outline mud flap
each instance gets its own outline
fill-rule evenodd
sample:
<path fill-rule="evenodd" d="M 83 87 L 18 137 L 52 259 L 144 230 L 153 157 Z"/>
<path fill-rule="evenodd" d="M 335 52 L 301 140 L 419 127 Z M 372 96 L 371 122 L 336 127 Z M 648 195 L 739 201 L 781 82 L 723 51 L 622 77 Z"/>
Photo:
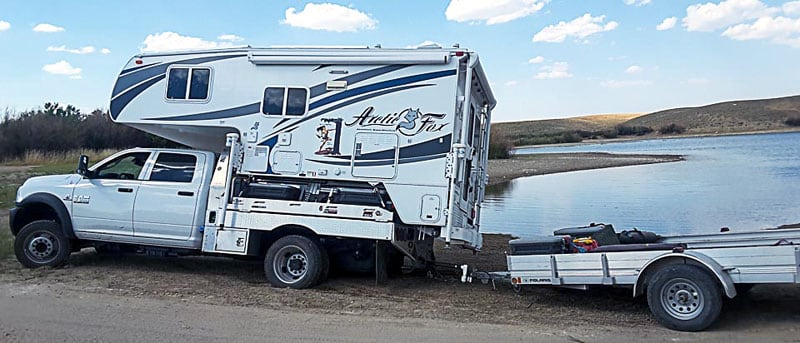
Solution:
<path fill-rule="evenodd" d="M 385 285 L 388 281 L 388 255 L 389 245 L 387 241 L 379 240 L 375 240 L 375 285 Z"/>

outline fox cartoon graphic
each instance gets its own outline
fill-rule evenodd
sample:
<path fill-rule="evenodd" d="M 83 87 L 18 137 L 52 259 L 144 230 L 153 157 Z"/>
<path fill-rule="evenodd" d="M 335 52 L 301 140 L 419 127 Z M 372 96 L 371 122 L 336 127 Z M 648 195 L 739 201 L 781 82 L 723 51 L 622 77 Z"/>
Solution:
<path fill-rule="evenodd" d="M 404 122 L 400 122 L 398 125 L 398 129 L 403 128 L 401 129 L 405 129 L 412 130 L 416 125 L 416 119 L 420 118 L 421 116 L 419 109 L 413 110 L 409 108 L 403 117 L 404 120 L 407 120 Z"/>

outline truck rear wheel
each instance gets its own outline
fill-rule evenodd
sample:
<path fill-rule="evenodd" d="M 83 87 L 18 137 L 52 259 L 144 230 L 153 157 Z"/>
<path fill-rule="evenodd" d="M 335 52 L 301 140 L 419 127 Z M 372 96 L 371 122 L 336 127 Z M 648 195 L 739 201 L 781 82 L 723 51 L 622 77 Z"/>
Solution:
<path fill-rule="evenodd" d="M 279 239 L 270 246 L 265 257 L 264 266 L 267 279 L 274 287 L 286 287 L 296 289 L 302 289 L 311 287 L 317 284 L 323 276 L 326 268 L 323 252 L 316 242 L 306 237 L 297 235 L 289 235 Z"/>
<path fill-rule="evenodd" d="M 36 268 L 44 266 L 49 266 L 53 267 L 63 264 L 68 258 L 71 252 L 71 242 L 64 236 L 58 223 L 48 220 L 38 220 L 25 225 L 16 236 L 14 244 L 14 249 L 17 260 L 24 266 L 30 268 Z"/>
<path fill-rule="evenodd" d="M 697 266 L 682 264 L 666 266 L 656 271 L 648 286 L 647 293 L 647 301 L 653 315 L 661 324 L 670 329 L 682 331 L 700 331 L 709 327 L 718 317 L 721 311 L 722 303 L 722 295 L 718 281 L 706 271 Z"/>

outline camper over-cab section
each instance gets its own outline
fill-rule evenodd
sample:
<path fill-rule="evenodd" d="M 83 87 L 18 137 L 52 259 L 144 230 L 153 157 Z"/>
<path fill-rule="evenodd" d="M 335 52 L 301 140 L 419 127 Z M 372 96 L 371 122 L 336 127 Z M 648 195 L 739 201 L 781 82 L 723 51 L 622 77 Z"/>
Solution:
<path fill-rule="evenodd" d="M 384 49 L 380 48 L 244 48 L 171 53 L 143 54 L 133 57 L 122 70 L 113 89 L 110 107 L 113 120 L 198 149 L 219 151 L 224 148 L 226 133 L 240 134 L 244 149 L 241 166 L 237 173 L 255 182 L 294 184 L 301 188 L 300 197 L 319 190 L 312 183 L 343 183 L 385 194 L 402 224 L 446 228 L 440 235 L 448 241 L 452 239 L 476 248 L 480 248 L 479 219 L 484 190 L 491 110 L 496 103 L 477 55 L 467 49 L 457 48 Z"/>

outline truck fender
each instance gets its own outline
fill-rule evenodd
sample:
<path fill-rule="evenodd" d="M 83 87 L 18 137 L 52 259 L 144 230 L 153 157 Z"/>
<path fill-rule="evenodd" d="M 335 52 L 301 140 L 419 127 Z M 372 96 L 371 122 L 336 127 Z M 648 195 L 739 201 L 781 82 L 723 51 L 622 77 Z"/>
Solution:
<path fill-rule="evenodd" d="M 703 266 L 715 276 L 722 286 L 725 294 L 729 298 L 734 298 L 737 294 L 735 286 L 732 278 L 714 259 L 696 251 L 685 251 L 681 253 L 674 252 L 661 255 L 652 259 L 645 264 L 638 275 L 634 284 L 633 292 L 633 296 L 636 297 L 644 293 L 644 289 L 645 275 L 650 271 L 649 267 L 658 268 L 662 263 L 672 259 L 688 259 L 696 262 Z"/>
<path fill-rule="evenodd" d="M 18 210 L 13 219 L 11 226 L 15 235 L 19 232 L 24 224 L 42 218 L 34 218 L 31 220 L 32 213 L 28 213 L 25 209 L 37 205 L 43 205 L 53 209 L 58 221 L 65 236 L 71 239 L 75 239 L 71 217 L 64 203 L 57 197 L 48 193 L 34 193 L 25 198 L 22 202 L 17 203 Z"/>

